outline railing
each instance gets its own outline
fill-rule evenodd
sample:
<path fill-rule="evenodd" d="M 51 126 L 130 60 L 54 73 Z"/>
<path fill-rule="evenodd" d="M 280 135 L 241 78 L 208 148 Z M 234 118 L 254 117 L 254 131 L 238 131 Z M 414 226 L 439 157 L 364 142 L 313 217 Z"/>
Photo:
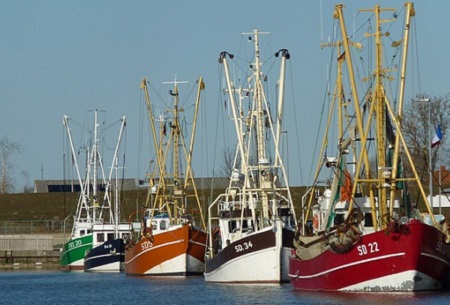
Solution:
<path fill-rule="evenodd" d="M 0 236 L 0 250 L 5 251 L 26 251 L 30 250 L 37 251 L 49 251 L 54 250 L 54 240 L 53 236 L 49 235 L 7 235 L 3 236 Z"/>
<path fill-rule="evenodd" d="M 55 250 L 61 248 L 70 235 L 73 223 L 73 221 L 55 220 L 33 220 L 29 221 L 0 221 L 0 251 L 5 250 L 44 250 L 40 248 L 45 248 L 45 250 Z"/>

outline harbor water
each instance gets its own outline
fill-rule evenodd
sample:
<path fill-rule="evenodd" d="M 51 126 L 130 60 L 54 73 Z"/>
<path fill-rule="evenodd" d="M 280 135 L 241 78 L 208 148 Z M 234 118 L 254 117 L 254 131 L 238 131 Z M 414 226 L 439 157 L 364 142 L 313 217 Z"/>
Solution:
<path fill-rule="evenodd" d="M 132 304 L 212 304 L 217 305 L 268 304 L 272 305 L 279 304 L 320 304 L 326 305 L 343 304 L 348 305 L 359 304 L 407 305 L 424 304 L 450 304 L 450 292 L 404 293 L 341 293 L 319 292 L 305 292 L 295 291 L 290 284 L 274 285 L 238 285 L 205 283 L 203 277 L 140 277 L 128 276 L 123 273 L 102 274 L 96 273 L 67 273 L 59 271 L 22 271 L 0 272 L 0 304 Z"/>

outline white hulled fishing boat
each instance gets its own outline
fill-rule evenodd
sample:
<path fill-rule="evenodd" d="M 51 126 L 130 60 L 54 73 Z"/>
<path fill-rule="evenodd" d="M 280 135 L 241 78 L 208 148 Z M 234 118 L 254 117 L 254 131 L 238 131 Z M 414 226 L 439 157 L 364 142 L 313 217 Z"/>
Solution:
<path fill-rule="evenodd" d="M 68 242 L 63 245 L 60 261 L 63 270 L 75 270 L 98 271 L 118 272 L 123 268 L 124 254 L 124 240 L 130 233 L 130 224 L 119 222 L 119 211 L 117 169 L 117 156 L 126 122 L 125 116 L 121 120 L 121 125 L 115 149 L 110 172 L 108 177 L 104 174 L 103 159 L 99 150 L 100 134 L 98 119 L 98 111 L 94 110 L 94 127 L 91 134 L 91 141 L 86 150 L 86 172 L 84 177 L 81 176 L 78 161 L 78 154 L 75 148 L 69 123 L 69 117 L 65 115 L 63 121 L 67 131 L 73 162 L 76 170 L 80 187 L 80 194 L 78 202 L 71 235 Z M 114 169 L 116 169 L 116 180 L 114 185 L 113 177 Z M 112 198 L 115 198 L 115 206 L 112 205 Z M 116 191 L 112 193 L 113 184 Z"/>
<path fill-rule="evenodd" d="M 280 152 L 280 136 L 282 129 L 285 65 L 290 56 L 287 49 L 278 50 L 274 56 L 281 58 L 281 67 L 278 91 L 277 113 L 273 113 L 264 90 L 267 78 L 262 69 L 263 62 L 260 57 L 259 38 L 263 33 L 256 29 L 251 33 L 245 33 L 254 47 L 254 62 L 250 65 L 249 74 L 244 79 L 244 84 L 238 87 L 231 78 L 228 63 L 235 57 L 227 52 L 221 52 L 219 62 L 223 64 L 232 116 L 237 138 L 236 152 L 228 188 L 209 205 L 208 218 L 209 238 L 207 255 L 205 265 L 205 281 L 210 282 L 235 283 L 278 283 L 288 280 L 288 258 L 293 248 L 293 239 L 295 227 L 295 215 L 285 169 Z"/>

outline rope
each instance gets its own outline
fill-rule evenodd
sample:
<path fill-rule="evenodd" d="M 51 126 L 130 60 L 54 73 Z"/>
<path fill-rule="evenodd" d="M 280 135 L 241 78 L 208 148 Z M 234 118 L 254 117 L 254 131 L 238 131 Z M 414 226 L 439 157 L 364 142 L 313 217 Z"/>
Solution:
<path fill-rule="evenodd" d="M 303 177 L 302 166 L 302 162 L 300 144 L 299 131 L 298 120 L 294 120 L 296 139 L 297 148 L 297 152 L 299 163 L 300 183 L 300 185 L 304 185 L 303 182 L 304 181 Z M 293 103 L 293 107 L 294 117 L 298 118 L 297 114 L 296 103 L 295 104 L 296 99 L 294 90 L 294 86 L 291 86 L 291 91 Z M 293 84 L 293 78 L 292 65 L 290 61 L 289 60 L 290 70 L 289 68 L 290 74 L 291 84 Z M 289 176 L 289 171 L 287 172 L 288 176 Z"/>

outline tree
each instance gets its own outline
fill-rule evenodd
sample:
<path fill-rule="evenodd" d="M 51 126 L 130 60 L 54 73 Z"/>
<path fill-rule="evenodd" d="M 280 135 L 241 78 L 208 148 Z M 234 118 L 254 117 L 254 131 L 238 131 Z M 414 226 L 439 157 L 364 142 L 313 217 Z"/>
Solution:
<path fill-rule="evenodd" d="M 10 193 L 14 191 L 14 180 L 12 175 L 14 168 L 14 164 L 12 160 L 11 160 L 14 155 L 21 152 L 22 150 L 21 146 L 17 143 L 9 141 L 7 137 L 3 137 L 0 141 L 0 194 Z"/>
<path fill-rule="evenodd" d="M 422 180 L 428 180 L 430 167 L 434 172 L 438 167 L 439 163 L 450 164 L 450 151 L 445 140 L 449 130 L 450 124 L 450 94 L 443 97 L 431 97 L 429 102 L 422 100 L 430 98 L 426 96 L 421 96 L 410 102 L 408 107 L 405 108 L 402 124 L 402 130 L 410 153 L 417 171 Z M 443 138 L 440 145 L 431 149 L 432 157 L 431 167 L 429 161 L 429 148 L 431 144 L 429 141 L 429 119 L 431 113 L 431 138 L 434 136 L 436 127 L 440 126 Z M 404 166 L 406 170 L 411 170 L 410 166 Z M 409 163 L 405 162 L 406 165 Z"/>
<path fill-rule="evenodd" d="M 223 149 L 222 154 L 223 152 L 223 158 L 221 168 L 219 171 L 219 175 L 222 177 L 230 177 L 232 172 L 235 167 L 239 168 L 240 164 L 239 159 L 236 165 L 234 164 L 236 153 L 236 148 L 234 147 L 228 147 Z"/>

